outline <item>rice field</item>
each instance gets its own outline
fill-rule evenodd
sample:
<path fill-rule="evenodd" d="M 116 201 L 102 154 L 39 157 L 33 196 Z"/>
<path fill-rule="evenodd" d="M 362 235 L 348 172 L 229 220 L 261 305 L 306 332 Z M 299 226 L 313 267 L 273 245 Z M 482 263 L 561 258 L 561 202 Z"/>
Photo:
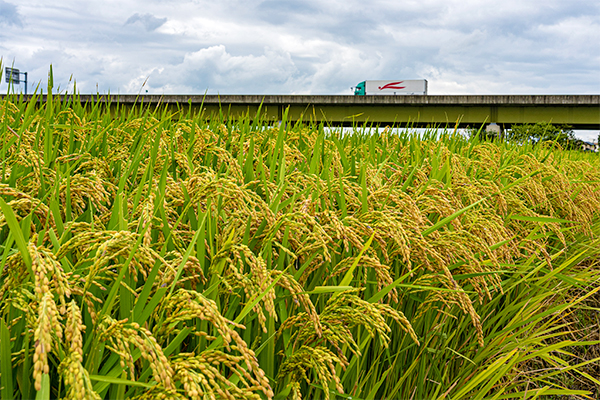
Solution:
<path fill-rule="evenodd" d="M 551 144 L 519 145 L 468 138 L 450 129 L 441 134 L 356 127 L 349 132 L 305 122 L 274 124 L 251 115 L 236 120 L 179 109 L 137 107 L 122 110 L 99 102 L 83 105 L 51 93 L 46 102 L 9 95 L 0 100 L 0 272 L 0 397 L 4 399 L 249 399 L 412 399 L 593 398 L 600 394 L 600 360 L 598 322 L 600 263 L 600 159 L 597 154 L 565 151 Z"/>

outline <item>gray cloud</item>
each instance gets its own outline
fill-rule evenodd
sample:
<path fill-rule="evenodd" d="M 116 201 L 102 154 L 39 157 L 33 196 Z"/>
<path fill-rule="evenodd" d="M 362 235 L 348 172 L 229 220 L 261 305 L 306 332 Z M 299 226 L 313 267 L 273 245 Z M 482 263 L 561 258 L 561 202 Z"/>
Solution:
<path fill-rule="evenodd" d="M 146 31 L 153 31 L 157 29 L 164 24 L 167 20 L 167 18 L 158 18 L 153 15 L 148 13 L 144 14 L 135 13 L 126 20 L 126 25 L 130 24 L 141 23 L 144 27 Z"/>
<path fill-rule="evenodd" d="M 0 0 L 0 25 L 3 25 L 23 27 L 22 18 L 18 11 L 16 6 L 10 3 Z"/>

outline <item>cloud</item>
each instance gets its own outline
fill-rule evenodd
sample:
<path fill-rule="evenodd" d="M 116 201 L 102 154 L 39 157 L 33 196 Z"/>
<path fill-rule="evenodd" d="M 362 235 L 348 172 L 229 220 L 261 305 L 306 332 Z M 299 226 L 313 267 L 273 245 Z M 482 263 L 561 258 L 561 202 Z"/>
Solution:
<path fill-rule="evenodd" d="M 146 31 L 154 31 L 167 22 L 167 18 L 158 18 L 153 15 L 148 13 L 140 15 L 139 13 L 135 13 L 127 19 L 125 25 L 140 23 L 143 25 Z"/>
<path fill-rule="evenodd" d="M 351 94 L 350 87 L 363 80 L 368 73 L 376 74 L 380 68 L 381 56 L 368 59 L 364 53 L 350 47 L 341 47 L 329 42 L 316 40 L 303 43 L 292 43 L 288 50 L 277 47 L 267 47 L 249 54 L 241 54 L 224 45 L 210 46 L 186 53 L 181 61 L 173 64 L 162 63 L 151 69 L 138 68 L 138 74 L 130 79 L 123 89 L 127 92 L 137 92 L 144 81 L 148 78 L 144 89 L 156 93 L 181 93 L 238 94 Z M 293 52 L 299 47 L 303 47 L 299 54 Z"/>
<path fill-rule="evenodd" d="M 255 14 L 257 18 L 271 24 L 278 25 L 289 24 L 290 21 L 303 21 L 307 16 L 314 18 L 315 14 L 319 12 L 318 8 L 312 5 L 307 1 L 288 2 L 275 0 L 268 0 L 260 3 L 256 8 Z"/>
<path fill-rule="evenodd" d="M 265 93 L 269 91 L 284 92 L 293 88 L 291 82 L 298 72 L 289 54 L 283 51 L 265 48 L 261 54 L 237 55 L 230 53 L 224 45 L 217 45 L 186 53 L 181 62 L 175 65 L 154 69 L 149 75 L 148 87 L 162 90 L 166 93 L 180 91 L 202 93 L 207 90 L 211 93 Z M 141 77 L 136 77 L 130 86 L 134 86 L 139 84 Z"/>
<path fill-rule="evenodd" d="M 0 0 L 0 36 L 0 57 L 16 61 L 16 67 L 31 71 L 32 81 L 45 77 L 49 64 L 53 63 L 56 82 L 73 74 L 81 92 L 137 92 L 147 77 L 146 89 L 151 93 L 238 93 L 350 94 L 350 87 L 365 79 L 428 79 L 430 94 L 600 93 L 597 33 L 600 29 L 600 3 L 583 0 L 546 0 L 542 3 L 519 0 L 504 0 L 500 3 L 477 0 L 372 0 L 367 8 L 360 0 L 300 0 L 293 2 L 266 0 L 179 0 L 107 0 L 102 3 L 60 0 L 42 4 L 37 0 L 19 0 L 18 7 Z M 27 30 L 9 29 L 23 23 L 22 15 L 27 15 Z"/>
<path fill-rule="evenodd" d="M 14 26 L 23 27 L 22 18 L 18 11 L 16 6 L 10 3 L 0 0 L 0 25 L 4 24 L 9 26 L 13 25 Z"/>

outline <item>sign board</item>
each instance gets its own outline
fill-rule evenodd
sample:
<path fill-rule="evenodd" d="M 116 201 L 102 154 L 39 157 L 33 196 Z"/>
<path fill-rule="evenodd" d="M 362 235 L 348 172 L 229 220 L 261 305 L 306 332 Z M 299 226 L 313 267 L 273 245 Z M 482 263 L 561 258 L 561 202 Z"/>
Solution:
<path fill-rule="evenodd" d="M 6 83 L 10 83 L 11 82 L 14 84 L 19 84 L 20 82 L 20 73 L 19 69 L 11 68 L 6 66 L 5 71 L 5 77 Z"/>

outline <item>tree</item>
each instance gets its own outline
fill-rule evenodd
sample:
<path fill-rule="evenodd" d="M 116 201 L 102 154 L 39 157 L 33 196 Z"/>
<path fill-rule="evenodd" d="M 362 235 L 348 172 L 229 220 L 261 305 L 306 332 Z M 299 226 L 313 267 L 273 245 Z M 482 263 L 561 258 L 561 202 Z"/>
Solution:
<path fill-rule="evenodd" d="M 507 140 L 520 143 L 530 142 L 536 144 L 544 142 L 549 142 L 558 144 L 564 149 L 576 149 L 581 147 L 581 140 L 576 138 L 571 127 L 567 125 L 555 125 L 545 122 L 539 122 L 535 124 L 518 124 L 512 125 L 511 129 L 506 132 L 505 137 Z"/>

